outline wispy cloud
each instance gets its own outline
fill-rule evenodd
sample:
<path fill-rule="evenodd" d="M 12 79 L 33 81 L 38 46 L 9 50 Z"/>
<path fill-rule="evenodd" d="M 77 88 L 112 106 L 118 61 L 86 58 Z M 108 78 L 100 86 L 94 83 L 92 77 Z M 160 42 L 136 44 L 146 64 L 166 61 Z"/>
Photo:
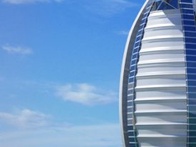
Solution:
<path fill-rule="evenodd" d="M 33 53 L 32 49 L 26 47 L 16 46 L 4 45 L 3 47 L 2 45 L 2 49 L 8 53 L 13 54 L 15 54 L 28 55 Z"/>
<path fill-rule="evenodd" d="M 55 147 L 53 146 L 63 147 L 67 146 L 70 147 L 74 147 L 78 146 L 83 147 L 117 147 L 122 146 L 121 143 L 120 132 L 120 128 L 118 123 L 111 123 L 107 124 L 103 124 L 91 125 L 86 126 L 80 125 L 68 127 L 63 126 L 34 129 L 26 131 L 27 130 L 19 130 L 7 132 L 0 132 L 0 146 L 5 147 L 11 147 L 15 146 L 26 147 Z"/>
<path fill-rule="evenodd" d="M 97 1 L 88 1 L 85 6 L 86 9 L 90 11 L 98 14 L 104 16 L 109 16 L 120 12 L 128 8 L 139 6 L 134 2 L 133 2 L 126 0 L 99 0 Z"/>
<path fill-rule="evenodd" d="M 69 84 L 61 86 L 57 88 L 57 95 L 63 99 L 63 100 L 68 101 L 75 102 L 87 105 L 105 104 L 110 103 L 116 101 L 117 101 L 117 94 L 114 92 L 104 90 L 100 90 L 100 89 L 92 85 L 84 83 L 80 84 Z"/>
<path fill-rule="evenodd" d="M 49 116 L 39 112 L 33 111 L 28 109 L 25 109 L 18 111 L 14 113 L 0 112 L 0 122 L 6 124 L 4 125 L 8 125 L 23 128 L 31 128 L 45 126 L 48 124 Z"/>
<path fill-rule="evenodd" d="M 126 35 L 127 36 L 129 32 L 130 31 L 123 31 L 125 30 L 117 32 L 117 34 L 122 35 Z"/>
<path fill-rule="evenodd" d="M 64 0 L 2 0 L 2 2 L 12 4 L 27 4 L 34 3 L 43 2 L 41 3 L 48 2 L 61 2 Z"/>
<path fill-rule="evenodd" d="M 81 147 L 117 147 L 121 146 L 120 129 L 120 125 L 117 123 L 105 123 L 90 125 L 76 125 L 63 122 L 60 123 L 50 119 L 51 116 L 46 115 L 46 114 L 28 109 L 22 109 L 24 110 L 17 111 L 13 113 L 7 112 L 0 112 L 0 126 L 4 128 L 4 129 L 0 131 L 0 146 L 5 147 L 19 146 L 22 147 L 52 147 L 56 146 L 61 147 L 67 146 L 72 147 L 80 146 Z M 16 128 L 9 129 L 12 125 Z"/>

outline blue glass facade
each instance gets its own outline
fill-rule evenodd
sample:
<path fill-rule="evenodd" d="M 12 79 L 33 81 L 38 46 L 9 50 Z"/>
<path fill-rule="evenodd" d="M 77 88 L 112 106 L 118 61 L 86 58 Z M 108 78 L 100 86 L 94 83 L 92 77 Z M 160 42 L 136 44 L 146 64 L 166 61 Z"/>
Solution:
<path fill-rule="evenodd" d="M 187 108 L 188 112 L 187 117 L 188 115 L 187 124 L 188 122 L 187 129 L 187 146 L 190 147 L 195 147 L 196 145 L 196 29 L 195 16 L 195 12 L 193 8 L 193 1 L 191 0 L 180 0 L 180 7 L 182 19 L 183 28 L 184 32 L 185 50 L 186 55 L 187 77 Z"/>

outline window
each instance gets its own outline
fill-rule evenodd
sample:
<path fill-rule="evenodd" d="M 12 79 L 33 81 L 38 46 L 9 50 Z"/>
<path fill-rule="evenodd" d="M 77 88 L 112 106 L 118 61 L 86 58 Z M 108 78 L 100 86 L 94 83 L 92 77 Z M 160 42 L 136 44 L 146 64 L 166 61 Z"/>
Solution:
<path fill-rule="evenodd" d="M 195 49 L 196 48 L 196 44 L 194 44 L 186 43 L 186 48 L 189 49 Z"/>
<path fill-rule="evenodd" d="M 183 21 L 184 25 L 195 25 L 195 22 L 192 20 L 185 20 Z"/>
<path fill-rule="evenodd" d="M 183 19 L 190 19 L 194 20 L 194 15 L 192 14 L 183 14 Z"/>
<path fill-rule="evenodd" d="M 189 26 L 185 25 L 184 28 L 185 31 L 196 31 L 195 27 L 193 26 Z"/>
<path fill-rule="evenodd" d="M 196 37 L 196 32 L 189 32 L 185 31 L 185 36 L 188 37 Z M 188 23 L 186 24 L 190 23 L 194 23 L 194 21 L 192 20 L 184 20 L 184 23 Z"/>
<path fill-rule="evenodd" d="M 196 61 L 196 56 L 192 56 L 188 55 L 189 56 L 186 56 L 187 61 L 189 62 L 190 61 L 191 62 Z M 191 73 L 196 73 L 195 71 Z M 191 69 L 190 68 L 190 70 L 191 70 Z M 192 71 L 193 71 L 193 70 L 192 69 Z"/>
<path fill-rule="evenodd" d="M 196 67 L 196 62 L 188 62 L 187 60 L 187 67 Z M 196 78 L 195 76 L 194 80 Z"/>

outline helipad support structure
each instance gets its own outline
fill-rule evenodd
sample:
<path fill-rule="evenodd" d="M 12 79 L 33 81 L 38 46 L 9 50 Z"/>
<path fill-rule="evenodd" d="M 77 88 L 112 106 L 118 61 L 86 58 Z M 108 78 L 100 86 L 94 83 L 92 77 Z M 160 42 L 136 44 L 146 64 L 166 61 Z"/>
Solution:
<path fill-rule="evenodd" d="M 146 0 L 137 17 L 130 31 L 125 49 L 122 65 L 120 85 L 120 117 L 122 128 L 123 139 L 124 147 L 196 147 L 196 15 L 195 0 Z"/>

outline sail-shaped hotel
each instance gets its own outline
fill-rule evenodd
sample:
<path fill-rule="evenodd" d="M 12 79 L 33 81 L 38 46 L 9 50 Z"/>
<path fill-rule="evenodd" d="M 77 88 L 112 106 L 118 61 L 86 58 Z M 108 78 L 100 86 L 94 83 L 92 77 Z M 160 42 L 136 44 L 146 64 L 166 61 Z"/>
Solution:
<path fill-rule="evenodd" d="M 123 57 L 120 84 L 120 119 L 121 123 L 124 147 L 196 147 L 196 5 L 195 0 L 146 0 L 134 22 L 129 34 L 126 45 Z"/>

